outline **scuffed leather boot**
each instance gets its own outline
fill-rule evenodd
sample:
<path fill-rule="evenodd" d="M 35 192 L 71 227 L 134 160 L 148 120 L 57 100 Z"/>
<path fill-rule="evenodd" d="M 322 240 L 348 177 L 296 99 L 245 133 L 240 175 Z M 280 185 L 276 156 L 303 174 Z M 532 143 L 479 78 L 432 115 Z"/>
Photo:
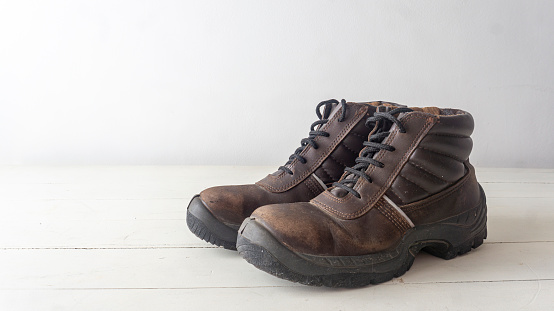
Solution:
<path fill-rule="evenodd" d="M 308 138 L 302 139 L 301 146 L 290 156 L 289 161 L 276 172 L 269 175 L 255 184 L 213 187 L 205 190 L 193 198 L 189 205 L 187 213 L 187 225 L 196 236 L 210 243 L 229 249 L 236 249 L 237 231 L 244 219 L 260 206 L 275 203 L 306 202 L 318 195 L 341 176 L 346 166 L 352 166 L 371 130 L 365 124 L 366 119 L 374 113 L 377 106 L 384 105 L 397 108 L 396 104 L 379 102 L 365 103 L 348 103 L 344 101 L 329 100 L 317 104 L 316 111 L 319 120 L 313 123 Z"/>
<path fill-rule="evenodd" d="M 260 269 L 281 278 L 310 285 L 340 287 L 355 287 L 383 282 L 402 275 L 410 268 L 417 253 L 422 250 L 445 259 L 451 259 L 481 245 L 487 234 L 485 194 L 476 179 L 474 169 L 468 161 L 472 146 L 473 117 L 468 113 L 460 110 L 431 108 L 400 108 L 389 111 L 377 112 L 367 121 L 375 126 L 369 139 L 353 167 L 347 168 L 341 180 L 309 202 L 261 206 L 241 226 L 237 243 L 238 250 L 246 260 Z"/>

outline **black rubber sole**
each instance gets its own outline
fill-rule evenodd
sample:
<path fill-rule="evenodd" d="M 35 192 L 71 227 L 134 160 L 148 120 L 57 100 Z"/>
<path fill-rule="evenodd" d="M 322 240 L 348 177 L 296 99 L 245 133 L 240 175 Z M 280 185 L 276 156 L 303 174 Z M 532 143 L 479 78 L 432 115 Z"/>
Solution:
<path fill-rule="evenodd" d="M 238 252 L 245 259 L 259 269 L 278 277 L 306 285 L 336 287 L 360 287 L 384 282 L 400 276 L 407 272 L 413 264 L 416 255 L 422 250 L 444 259 L 452 259 L 482 245 L 487 236 L 486 221 L 486 204 L 483 194 L 483 202 L 480 206 L 461 215 L 458 215 L 435 224 L 416 227 L 409 230 L 397 247 L 380 253 L 360 256 L 318 256 L 296 253 L 290 250 L 279 242 L 267 229 L 253 218 L 247 219 L 240 228 L 237 243 Z"/>
<path fill-rule="evenodd" d="M 217 219 L 213 215 L 206 207 L 198 195 L 195 195 L 191 201 L 187 209 L 187 225 L 191 232 L 201 239 L 216 246 L 220 246 L 229 250 L 236 250 L 237 230 L 224 224 Z"/>

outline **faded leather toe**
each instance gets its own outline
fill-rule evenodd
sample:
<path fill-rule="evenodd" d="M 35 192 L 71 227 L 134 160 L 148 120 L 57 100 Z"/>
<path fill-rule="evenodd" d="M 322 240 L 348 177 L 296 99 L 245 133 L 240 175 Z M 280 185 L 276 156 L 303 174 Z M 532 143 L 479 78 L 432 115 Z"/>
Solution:
<path fill-rule="evenodd" d="M 244 185 L 222 186 L 208 188 L 200 193 L 200 198 L 210 212 L 223 223 L 239 226 L 245 218 L 249 216 L 258 206 L 259 202 L 271 202 L 268 193 L 258 186 L 253 185 Z"/>
<path fill-rule="evenodd" d="M 308 202 L 301 202 L 297 203 L 267 205 L 259 208 L 252 214 L 251 219 L 260 223 L 274 236 L 283 244 L 294 251 L 301 253 L 312 253 L 329 254 L 333 253 L 334 247 L 333 243 L 327 243 L 332 240 L 333 232 L 339 230 L 328 216 L 319 209 Z"/>

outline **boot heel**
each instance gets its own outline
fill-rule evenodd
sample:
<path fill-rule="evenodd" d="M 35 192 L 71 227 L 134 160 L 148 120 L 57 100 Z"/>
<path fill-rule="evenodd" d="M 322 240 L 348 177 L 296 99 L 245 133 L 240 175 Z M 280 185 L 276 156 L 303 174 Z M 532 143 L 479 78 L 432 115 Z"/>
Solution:
<path fill-rule="evenodd" d="M 483 244 L 483 240 L 487 238 L 487 213 L 486 196 L 481 186 L 479 185 L 481 196 L 481 202 L 479 206 L 464 213 L 425 228 L 429 232 L 428 239 L 421 241 L 424 246 L 419 248 L 437 257 L 445 259 L 451 259 L 468 252 L 473 248 L 476 248 Z"/>
<path fill-rule="evenodd" d="M 487 229 L 485 225 L 485 228 L 479 232 L 476 236 L 456 246 L 446 241 L 436 242 L 422 249 L 432 255 L 447 260 L 452 259 L 458 256 L 466 253 L 482 245 L 484 240 L 487 236 Z"/>

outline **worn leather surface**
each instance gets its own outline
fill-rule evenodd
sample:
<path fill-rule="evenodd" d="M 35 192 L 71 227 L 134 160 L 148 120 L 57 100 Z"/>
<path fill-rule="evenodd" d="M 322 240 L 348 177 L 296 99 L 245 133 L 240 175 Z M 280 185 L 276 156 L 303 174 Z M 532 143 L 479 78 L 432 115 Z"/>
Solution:
<path fill-rule="evenodd" d="M 401 206 L 401 208 L 404 212 L 412 221 L 416 225 L 431 224 L 462 213 L 477 206 L 480 202 L 481 198 L 479 187 L 473 166 L 467 161 L 464 165 L 468 168 L 465 176 L 451 186 L 436 194 L 425 199 Z"/>
<path fill-rule="evenodd" d="M 374 158 L 383 163 L 384 167 L 369 166 L 366 172 L 372 179 L 371 183 L 363 179 L 359 179 L 354 188 L 362 197 L 358 198 L 350 193 L 342 197 L 337 197 L 327 190 L 313 200 L 314 204 L 339 218 L 350 219 L 358 218 L 369 210 L 382 196 L 389 188 L 403 166 L 419 142 L 437 121 L 437 116 L 420 112 L 413 112 L 399 117 L 407 132 L 402 134 L 394 124 L 390 131 L 390 135 L 382 142 L 397 148 L 392 152 L 384 150 L 377 152 Z"/>
<path fill-rule="evenodd" d="M 263 225 L 284 245 L 296 252 L 313 255 L 330 256 L 348 255 L 353 256 L 378 252 L 382 250 L 387 249 L 400 240 L 404 232 L 396 228 L 394 224 L 376 208 L 367 212 L 365 216 L 354 220 L 347 220 L 334 217 L 317 206 L 309 202 L 281 204 L 262 206 L 255 211 L 252 216 Z"/>
<path fill-rule="evenodd" d="M 326 190 L 310 201 L 305 203 L 275 204 L 258 208 L 251 216 L 261 223 L 281 242 L 292 250 L 304 254 L 327 256 L 352 256 L 376 253 L 396 246 L 410 227 L 409 220 L 415 225 L 430 224 L 465 212 L 477 206 L 481 199 L 478 185 L 473 168 L 468 159 L 472 147 L 470 135 L 473 129 L 473 119 L 467 112 L 448 110 L 439 110 L 440 115 L 418 111 L 403 114 L 399 118 L 407 132 L 402 134 L 395 125 L 390 129 L 391 134 L 382 142 L 395 147 L 395 151 L 380 151 L 373 156 L 386 165 L 382 168 L 371 166 L 365 171 L 373 179 L 371 184 L 361 177 L 353 188 L 360 193 L 361 199 L 349 193 L 342 197 L 338 197 Z M 395 193 L 398 207 L 408 216 L 408 220 L 383 198 L 387 193 Z M 412 162 L 421 164 L 430 174 L 414 166 Z M 407 183 L 402 175 L 417 183 L 412 185 Z M 427 149 L 433 150 L 430 156 Z M 421 187 L 425 187 L 425 193 L 422 192 Z"/>
<path fill-rule="evenodd" d="M 293 172 L 293 176 L 280 170 L 269 175 L 255 184 L 245 185 L 223 186 L 208 188 L 200 193 L 200 198 L 216 218 L 229 225 L 239 225 L 259 206 L 278 203 L 301 202 L 307 202 L 322 192 L 325 188 L 311 175 L 315 173 L 325 184 L 330 184 L 339 179 L 343 172 L 345 167 L 354 165 L 354 161 L 362 147 L 362 143 L 367 139 L 370 129 L 365 126 L 366 119 L 374 113 L 375 107 L 384 104 L 381 102 L 373 102 L 369 103 L 347 103 L 346 114 L 342 123 L 338 120 L 343 108 L 338 109 L 320 129 L 329 133 L 329 137 L 318 136 L 314 139 L 319 146 L 315 149 L 309 145 L 299 154 L 308 160 L 305 164 L 295 160 L 288 166 Z M 395 104 L 387 103 L 387 105 L 395 106 Z"/>
<path fill-rule="evenodd" d="M 242 185 L 221 186 L 209 188 L 200 193 L 200 197 L 203 202 L 216 218 L 225 223 L 231 225 L 238 225 L 257 208 L 262 205 L 278 203 L 297 202 L 308 201 L 323 191 L 322 187 L 311 175 L 295 187 L 285 192 L 277 193 L 270 192 L 259 186 L 254 184 Z"/>
<path fill-rule="evenodd" d="M 423 199 L 448 187 L 465 175 L 466 169 L 464 162 L 468 160 L 473 144 L 470 136 L 473 130 L 474 124 L 472 115 L 457 111 L 462 114 L 441 116 L 421 141 L 399 173 L 392 185 L 385 194 L 398 205 L 403 205 Z"/>
<path fill-rule="evenodd" d="M 317 136 L 314 140 L 318 144 L 318 149 L 308 146 L 299 154 L 307 160 L 307 163 L 303 164 L 296 159 L 289 165 L 294 174 L 290 174 L 280 171 L 276 174 L 271 174 L 258 182 L 256 184 L 272 192 L 283 192 L 288 190 L 297 185 L 317 169 L 321 168 L 320 171 L 328 171 L 319 178 L 333 179 L 332 174 L 340 176 L 344 167 L 337 159 L 334 163 L 331 157 L 333 152 L 339 153 L 333 157 L 341 156 L 342 163 L 347 164 L 352 163 L 361 149 L 361 143 L 365 140 L 352 135 L 352 140 L 358 140 L 359 144 L 358 148 L 354 145 L 352 151 L 348 150 L 347 147 L 336 149 L 353 128 L 357 128 L 358 123 L 364 123 L 369 115 L 367 113 L 370 105 L 351 104 L 347 109 L 347 114 L 346 119 L 341 122 L 338 121 L 342 108 L 338 111 L 330 118 L 329 122 L 322 126 L 320 130 L 330 133 L 330 137 Z M 367 129 L 364 124 L 361 124 L 361 128 Z M 364 133 L 366 138 L 369 132 Z"/>

